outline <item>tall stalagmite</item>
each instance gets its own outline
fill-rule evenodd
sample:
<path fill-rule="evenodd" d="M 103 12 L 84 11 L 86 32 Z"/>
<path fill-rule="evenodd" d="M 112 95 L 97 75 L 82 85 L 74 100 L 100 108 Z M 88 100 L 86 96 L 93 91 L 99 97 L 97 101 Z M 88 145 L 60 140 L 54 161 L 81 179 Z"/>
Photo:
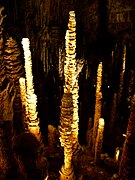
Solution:
<path fill-rule="evenodd" d="M 62 100 L 61 111 L 60 126 L 59 130 L 60 134 L 60 138 L 61 146 L 64 147 L 64 164 L 61 169 L 60 174 L 60 179 L 63 180 L 70 179 L 68 180 L 73 180 L 74 178 L 74 174 L 72 164 L 73 147 L 72 134 L 72 125 L 73 111 L 73 107 L 72 94 L 70 93 L 64 93 Z"/>
<path fill-rule="evenodd" d="M 12 81 L 14 82 L 14 85 L 16 90 L 16 94 L 14 102 L 14 111 L 20 111 L 21 109 L 20 91 L 19 86 L 19 79 L 22 75 L 23 77 L 23 68 L 21 62 L 19 58 L 20 54 L 20 51 L 17 44 L 16 40 L 11 37 L 8 37 L 6 40 L 4 51 L 4 62 L 5 64 L 7 77 Z"/>
<path fill-rule="evenodd" d="M 118 96 L 118 101 L 117 99 L 118 102 L 118 106 L 121 100 L 123 88 L 124 78 L 125 69 L 126 57 L 126 46 L 125 44 L 123 48 L 122 59 L 122 68 L 120 74 L 120 82 Z"/>
<path fill-rule="evenodd" d="M 103 137 L 104 127 L 104 119 L 102 118 L 99 119 L 98 130 L 95 144 L 95 148 L 94 161 L 95 163 L 99 163 L 100 161 L 100 155 L 102 152 Z"/>
<path fill-rule="evenodd" d="M 65 79 L 64 92 L 66 93 L 70 93 L 72 94 L 73 102 L 73 111 L 72 128 L 72 139 L 74 146 L 74 150 L 76 149 L 78 142 L 78 125 L 79 121 L 78 110 L 78 89 L 79 91 L 78 80 L 77 68 L 76 57 L 76 31 L 75 33 L 76 27 L 75 13 L 74 11 L 70 11 L 69 13 L 69 17 L 68 30 L 67 29 L 65 40 L 66 38 L 66 56 L 64 66 L 64 73 Z"/>
<path fill-rule="evenodd" d="M 19 168 L 13 152 L 12 146 L 13 130 L 13 114 L 14 116 L 13 107 L 13 103 L 15 95 L 14 87 L 13 83 L 6 78 L 6 74 L 5 69 L 3 58 L 3 30 L 2 23 L 5 16 L 2 15 L 2 11 L 4 10 L 4 7 L 0 7 L 0 178 L 1 180 L 8 179 L 18 179 L 21 175 L 22 179 L 23 177 L 19 172 Z"/>
<path fill-rule="evenodd" d="M 135 93 L 132 99 L 131 106 L 131 108 L 130 117 L 127 128 L 126 136 L 125 141 L 123 146 L 121 162 L 120 161 L 119 172 L 120 178 L 121 180 L 124 179 L 124 180 L 135 179 Z"/>
<path fill-rule="evenodd" d="M 28 128 L 31 133 L 35 135 L 38 140 L 41 140 L 40 134 L 39 119 L 37 116 L 37 114 L 38 114 L 36 110 L 37 102 L 37 97 L 35 93 L 34 92 L 33 78 L 32 71 L 32 64 L 30 48 L 30 43 L 28 38 L 23 38 L 22 41 L 23 48 L 24 50 L 25 66 L 26 82 L 26 104 L 28 112 L 28 114 L 26 114 L 26 116 L 28 124 Z"/>
<path fill-rule="evenodd" d="M 97 74 L 97 82 L 96 91 L 96 95 L 95 110 L 94 119 L 93 134 L 93 142 L 92 140 L 93 144 L 92 147 L 92 151 L 95 155 L 95 146 L 97 134 L 98 127 L 100 116 L 101 118 L 101 102 L 102 94 L 101 90 L 102 80 L 102 63 L 101 61 L 98 67 Z"/>
<path fill-rule="evenodd" d="M 26 89 L 25 78 L 21 77 L 19 80 L 20 92 L 21 99 L 22 109 L 22 114 L 23 118 L 24 128 L 28 129 L 27 128 L 27 124 L 26 115 L 28 115 L 28 112 L 26 104 Z"/>

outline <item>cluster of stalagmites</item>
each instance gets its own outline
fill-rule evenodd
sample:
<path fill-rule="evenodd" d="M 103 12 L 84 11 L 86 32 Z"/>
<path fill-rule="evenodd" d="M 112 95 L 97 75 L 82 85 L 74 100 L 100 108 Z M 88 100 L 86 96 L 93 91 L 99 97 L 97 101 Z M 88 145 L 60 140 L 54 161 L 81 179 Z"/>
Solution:
<path fill-rule="evenodd" d="M 47 161 L 43 153 L 42 146 L 32 134 L 28 132 L 24 132 L 16 134 L 16 128 L 13 124 L 13 120 L 19 124 L 18 119 L 21 120 L 22 110 L 25 105 L 26 98 L 25 96 L 26 94 L 24 86 L 26 85 L 23 83 L 23 87 L 21 93 L 25 97 L 20 96 L 19 78 L 23 76 L 23 70 L 20 59 L 19 60 L 20 52 L 18 46 L 16 42 L 13 38 L 8 36 L 4 45 L 3 42 L 3 30 L 2 23 L 5 16 L 2 15 L 3 7 L 0 7 L 0 180 L 10 179 L 14 179 L 18 180 L 23 179 L 45 179 L 47 176 Z M 17 120 L 15 114 L 15 113 L 20 112 Z M 21 131 L 25 130 L 22 127 Z M 22 99 L 22 104 L 21 102 Z"/>

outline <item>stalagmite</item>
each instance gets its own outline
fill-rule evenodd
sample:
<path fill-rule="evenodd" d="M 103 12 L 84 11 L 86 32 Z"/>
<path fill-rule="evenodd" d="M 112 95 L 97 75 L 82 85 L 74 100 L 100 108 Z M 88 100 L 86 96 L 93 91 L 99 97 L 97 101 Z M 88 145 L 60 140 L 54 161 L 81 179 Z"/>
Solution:
<path fill-rule="evenodd" d="M 101 118 L 101 102 L 102 94 L 101 90 L 102 80 L 102 63 L 101 61 L 98 67 L 97 74 L 97 82 L 96 91 L 96 95 L 95 110 L 94 119 L 93 134 L 93 139 L 92 143 L 93 141 L 92 150 L 93 154 L 95 154 L 95 146 L 97 134 L 97 132 L 100 116 Z"/>
<path fill-rule="evenodd" d="M 12 147 L 13 129 L 13 114 L 14 116 L 13 107 L 13 103 L 15 95 L 14 87 L 13 83 L 9 81 L 10 80 L 6 78 L 6 74 L 5 69 L 3 58 L 3 27 L 2 23 L 5 16 L 2 15 L 2 11 L 4 10 L 4 7 L 0 7 L 0 179 L 7 179 L 9 178 L 13 179 L 17 179 L 19 174 L 19 168 L 14 155 Z M 11 170 L 14 169 L 16 170 L 15 173 Z"/>
<path fill-rule="evenodd" d="M 66 49 L 66 56 L 64 64 L 64 75 L 65 79 L 64 92 L 66 93 L 70 93 L 72 94 L 73 102 L 73 111 L 72 128 L 72 139 L 74 146 L 74 151 L 76 150 L 78 143 L 78 125 L 79 121 L 78 110 L 78 92 L 79 88 L 78 83 L 78 77 L 79 73 L 82 69 L 83 65 L 81 67 L 77 72 L 77 63 L 75 58 L 76 56 L 76 31 L 75 33 L 76 27 L 75 13 L 74 11 L 70 11 L 69 14 L 69 18 L 68 29 L 66 32 L 66 38 L 65 36 L 66 42 L 65 41 Z"/>
<path fill-rule="evenodd" d="M 55 152 L 56 152 L 56 148 L 58 139 L 58 133 L 57 128 L 52 125 L 49 124 L 48 127 L 48 140 L 49 154 L 50 156 L 54 156 Z"/>
<path fill-rule="evenodd" d="M 120 103 L 122 95 L 123 88 L 124 78 L 125 69 L 126 57 L 126 45 L 125 44 L 123 48 L 123 52 L 122 56 L 123 54 L 122 59 L 122 67 L 120 75 L 120 82 L 118 96 L 118 100 L 117 100 L 119 105 L 119 103 Z"/>
<path fill-rule="evenodd" d="M 94 162 L 97 163 L 100 161 L 100 155 L 102 152 L 103 137 L 104 127 L 104 120 L 105 119 L 101 118 L 99 120 L 98 130 L 95 144 L 95 151 Z"/>
<path fill-rule="evenodd" d="M 135 93 L 132 98 L 131 106 L 130 117 L 128 124 L 127 129 L 125 140 L 122 151 L 122 155 L 120 164 L 119 169 L 119 173 L 120 179 L 128 180 L 131 179 L 135 179 L 135 168 L 134 170 L 135 166 Z"/>
<path fill-rule="evenodd" d="M 60 127 L 59 126 L 60 138 L 61 146 L 64 147 L 64 164 L 61 169 L 60 174 L 60 180 L 67 180 L 65 179 L 73 180 L 74 178 L 74 174 L 72 164 L 73 147 L 72 134 L 72 125 L 73 111 L 73 107 L 72 94 L 70 93 L 64 93 L 62 100 L 61 110 Z"/>
<path fill-rule="evenodd" d="M 59 48 L 59 76 L 62 80 L 63 76 L 63 63 L 62 54 L 62 50 L 63 49 Z"/>
<path fill-rule="evenodd" d="M 4 50 L 4 62 L 5 66 L 6 74 L 9 79 L 10 80 L 14 82 L 15 89 L 16 91 L 16 95 L 14 101 L 14 112 L 17 113 L 21 112 L 22 111 L 21 106 L 20 92 L 19 85 L 19 79 L 23 74 L 23 67 L 19 55 L 20 57 L 20 51 L 17 44 L 16 40 L 11 37 L 7 37 Z M 20 114 L 17 115 L 20 116 Z"/>
<path fill-rule="evenodd" d="M 27 119 L 26 121 L 28 114 L 28 110 L 26 102 L 26 89 L 25 78 L 21 77 L 19 80 L 20 90 L 21 99 L 22 105 L 23 119 L 24 127 L 27 128 Z"/>
<path fill-rule="evenodd" d="M 40 140 L 41 137 L 40 136 L 39 117 L 38 119 L 37 114 L 38 114 L 36 110 L 37 102 L 37 98 L 36 94 L 34 94 L 33 80 L 32 69 L 32 64 L 30 48 L 30 43 L 28 38 L 23 38 L 22 41 L 22 43 L 24 51 L 25 65 L 26 81 L 26 101 L 28 113 L 28 118 L 27 120 L 28 124 L 28 128 L 31 133 L 35 135 L 38 140 Z"/>

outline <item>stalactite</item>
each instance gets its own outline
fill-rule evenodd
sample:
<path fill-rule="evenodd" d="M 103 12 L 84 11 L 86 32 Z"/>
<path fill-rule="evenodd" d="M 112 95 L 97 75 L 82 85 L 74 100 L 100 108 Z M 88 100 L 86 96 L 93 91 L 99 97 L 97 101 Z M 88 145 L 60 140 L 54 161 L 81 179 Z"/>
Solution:
<path fill-rule="evenodd" d="M 26 101 L 28 112 L 28 118 L 27 120 L 28 124 L 28 128 L 31 133 L 35 135 L 38 140 L 40 140 L 41 137 L 40 136 L 39 117 L 38 119 L 37 114 L 38 114 L 36 110 L 37 102 L 37 98 L 36 94 L 34 94 L 33 76 L 32 73 L 32 64 L 30 48 L 30 43 L 28 38 L 23 38 L 22 41 L 22 43 L 24 51 L 25 65 L 26 81 Z"/>
<path fill-rule="evenodd" d="M 95 155 L 95 147 L 97 132 L 99 121 L 99 120 L 101 116 L 101 102 L 102 94 L 101 90 L 102 80 L 102 63 L 101 61 L 98 67 L 97 74 L 97 82 L 96 91 L 96 95 L 95 110 L 94 118 L 93 133 L 93 142 L 92 140 L 93 144 L 92 147 L 92 151 Z"/>
<path fill-rule="evenodd" d="M 120 179 L 128 180 L 129 179 L 135 179 L 135 173 L 134 169 L 135 165 L 135 152 L 134 154 L 135 150 L 135 93 L 132 98 L 131 107 L 130 117 L 129 120 L 128 124 L 127 129 L 125 140 L 123 147 L 122 154 L 121 163 L 120 161 L 119 171 Z"/>
<path fill-rule="evenodd" d="M 118 101 L 117 99 L 119 105 L 121 100 L 123 88 L 124 78 L 125 69 L 126 57 L 126 46 L 125 44 L 123 48 L 122 61 L 122 67 L 120 75 L 120 82 L 118 96 Z"/>
<path fill-rule="evenodd" d="M 70 180 L 74 179 L 74 174 L 72 164 L 73 147 L 72 134 L 72 125 L 73 111 L 73 107 L 72 94 L 70 93 L 64 93 L 62 100 L 61 110 L 60 127 L 59 126 L 60 138 L 61 146 L 64 147 L 64 164 L 61 169 L 60 174 L 60 179 L 63 180 L 69 179 Z"/>
<path fill-rule="evenodd" d="M 95 145 L 95 152 L 94 161 L 95 163 L 99 163 L 100 159 L 100 155 L 102 152 L 103 137 L 104 127 L 104 120 L 105 119 L 101 118 L 100 117 L 99 122 L 97 134 Z"/>

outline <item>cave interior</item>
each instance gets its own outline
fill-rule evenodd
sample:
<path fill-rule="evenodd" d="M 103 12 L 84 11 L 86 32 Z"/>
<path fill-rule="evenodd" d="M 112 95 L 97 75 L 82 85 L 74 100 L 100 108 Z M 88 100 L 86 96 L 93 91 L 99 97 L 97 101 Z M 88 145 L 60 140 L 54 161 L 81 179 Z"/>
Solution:
<path fill-rule="evenodd" d="M 83 180 L 113 180 L 117 179 L 122 180 L 135 180 L 135 68 L 135 1 L 133 0 L 84 0 L 83 2 L 80 0 L 23 0 L 19 1 L 15 0 L 0 0 L 0 99 L 0 179 L 35 180 L 41 179 L 58 180 L 70 180 L 74 179 Z M 25 101 L 21 96 L 21 82 L 20 78 L 23 78 L 22 83 L 26 81 L 27 87 L 26 87 Z M 70 90 L 70 85 L 74 76 L 73 63 L 76 67 L 75 68 L 79 75 L 75 79 L 74 89 Z M 75 107 L 77 108 L 78 122 L 73 121 Z M 31 67 L 27 67 L 28 63 L 26 63 L 27 57 L 31 59 Z M 76 102 L 77 106 L 75 106 L 73 98 L 75 92 L 77 95 Z M 22 43 L 23 40 L 29 40 L 29 47 L 26 48 L 27 42 Z M 99 123 L 99 119 L 104 121 L 104 126 Z M 66 63 L 71 63 L 66 71 Z M 29 117 L 30 112 L 35 112 L 35 114 Z M 38 136 L 35 129 L 31 130 L 33 127 L 38 129 Z M 68 162 L 72 166 L 66 169 Z M 72 131 L 75 124 L 77 131 Z M 32 102 L 35 97 L 34 108 Z M 26 108 L 31 102 L 31 107 Z M 29 52 L 28 57 L 25 51 Z M 34 115 L 38 116 L 33 120 Z M 96 137 L 94 139 L 94 133 L 96 133 Z M 74 54 L 75 58 L 71 59 Z M 66 32 L 70 33 L 66 36 Z M 30 93 L 34 93 L 32 97 Z M 76 141 L 74 145 L 73 140 Z"/>

